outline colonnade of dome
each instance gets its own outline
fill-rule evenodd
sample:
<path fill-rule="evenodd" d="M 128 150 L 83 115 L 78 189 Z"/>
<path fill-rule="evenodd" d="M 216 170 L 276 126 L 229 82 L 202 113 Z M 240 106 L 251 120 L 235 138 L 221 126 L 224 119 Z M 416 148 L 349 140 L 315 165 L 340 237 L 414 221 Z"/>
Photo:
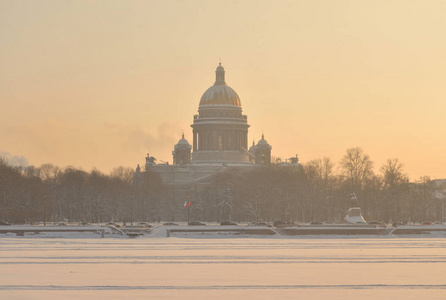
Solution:
<path fill-rule="evenodd" d="M 242 114 L 242 110 L 240 98 L 234 90 L 225 83 L 225 71 L 221 64 L 216 68 L 216 80 L 213 86 L 206 90 L 201 98 L 198 110 L 198 114 L 194 116 L 194 120 L 191 126 L 193 129 L 193 144 L 192 163 L 219 162 L 249 162 L 249 155 L 246 150 L 248 145 L 248 129 L 247 116 Z"/>

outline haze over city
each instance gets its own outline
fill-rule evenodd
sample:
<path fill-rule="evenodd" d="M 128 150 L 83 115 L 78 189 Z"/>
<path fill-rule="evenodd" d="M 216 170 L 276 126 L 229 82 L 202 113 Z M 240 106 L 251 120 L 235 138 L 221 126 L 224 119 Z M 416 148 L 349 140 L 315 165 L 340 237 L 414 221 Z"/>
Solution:
<path fill-rule="evenodd" d="M 61 166 L 71 165 L 89 170 L 95 167 L 106 172 L 119 165 L 132 167 L 143 163 L 147 152 L 160 160 L 172 162 L 171 151 L 183 132 L 188 140 L 192 140 L 191 125 L 202 94 L 214 81 L 216 68 L 220 60 L 226 71 L 226 81 L 238 94 L 249 123 L 249 141 L 258 141 L 263 133 L 273 147 L 272 155 L 285 159 L 298 153 L 301 163 L 327 155 L 337 163 L 347 148 L 361 146 L 374 162 L 376 171 L 389 158 L 399 158 L 411 180 L 427 174 L 434 178 L 444 178 L 446 167 L 445 151 L 446 117 L 444 74 L 446 70 L 446 3 L 442 1 L 243 1 L 109 1 L 0 1 L 0 101 L 1 107 L 0 152 L 18 161 L 36 165 L 51 163 Z"/>

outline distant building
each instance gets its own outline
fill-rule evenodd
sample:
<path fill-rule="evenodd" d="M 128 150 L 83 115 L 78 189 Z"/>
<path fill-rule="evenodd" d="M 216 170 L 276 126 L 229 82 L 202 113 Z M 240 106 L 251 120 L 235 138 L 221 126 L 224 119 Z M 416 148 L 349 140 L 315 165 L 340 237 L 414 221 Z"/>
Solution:
<path fill-rule="evenodd" d="M 271 147 L 262 135 L 262 139 L 248 149 L 248 130 L 250 126 L 247 121 L 247 116 L 242 113 L 241 101 L 238 95 L 225 81 L 225 71 L 220 62 L 216 70 L 216 79 L 214 85 L 207 89 L 201 98 L 198 109 L 198 114 L 194 116 L 192 127 L 193 135 L 192 146 L 184 137 L 184 133 L 172 151 L 173 159 L 173 164 L 157 164 L 155 158 L 147 155 L 145 169 L 159 173 L 162 179 L 166 184 L 174 187 L 178 190 L 196 190 L 207 183 L 212 176 L 228 167 L 241 168 L 252 168 L 260 164 L 271 164 Z M 297 157 L 288 163 L 288 165 L 298 165 Z M 141 171 L 137 169 L 135 173 L 137 179 Z"/>

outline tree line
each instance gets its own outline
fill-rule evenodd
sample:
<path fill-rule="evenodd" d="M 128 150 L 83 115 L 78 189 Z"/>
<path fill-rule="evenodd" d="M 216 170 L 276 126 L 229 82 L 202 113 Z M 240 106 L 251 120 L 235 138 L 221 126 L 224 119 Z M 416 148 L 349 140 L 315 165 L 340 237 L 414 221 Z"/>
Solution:
<path fill-rule="evenodd" d="M 149 201 L 157 203 L 165 203 L 162 198 L 167 191 L 156 174 L 148 173 L 144 175 L 145 190 L 151 190 L 145 202 L 136 191 L 133 182 L 134 172 L 132 168 L 117 167 L 108 175 L 94 169 L 88 172 L 72 167 L 61 168 L 51 164 L 45 164 L 39 167 L 10 167 L 5 160 L 0 159 L 0 219 L 12 223 L 63 222 L 95 223 L 112 221 L 127 222 L 131 223 L 137 220 L 153 220 L 160 215 L 153 217 L 154 209 L 148 205 Z"/>
<path fill-rule="evenodd" d="M 228 168 L 216 174 L 203 185 L 183 193 L 163 183 L 157 173 L 148 170 L 137 176 L 132 168 L 117 167 L 108 175 L 94 169 L 89 172 L 72 167 L 61 168 L 51 164 L 45 164 L 39 167 L 11 167 L 4 159 L 0 159 L 0 220 L 16 223 L 57 222 L 62 221 L 92 223 L 115 221 L 131 223 L 138 221 L 184 221 L 186 216 L 183 204 L 185 200 L 192 201 L 189 210 L 191 219 L 213 222 L 227 221 L 244 222 L 272 222 L 278 220 L 286 222 L 303 222 L 342 221 L 350 205 L 350 194 L 355 193 L 366 220 L 376 220 L 388 223 L 397 221 L 405 222 L 443 221 L 445 217 L 444 181 L 435 181 L 426 176 L 411 182 L 405 173 L 403 164 L 397 159 L 389 159 L 375 174 L 373 161 L 360 147 L 348 149 L 342 159 L 337 163 L 326 157 L 310 161 L 302 165 L 277 163 L 246 168 Z"/>
<path fill-rule="evenodd" d="M 446 212 L 445 181 L 434 181 L 425 175 L 412 183 L 404 172 L 404 165 L 396 158 L 388 159 L 378 172 L 374 173 L 374 163 L 361 147 L 349 148 L 343 157 L 337 164 L 327 157 L 310 161 L 299 167 L 293 167 L 288 164 L 274 164 L 258 167 L 245 171 L 230 169 L 215 176 L 203 191 L 195 193 L 196 203 L 191 209 L 194 218 L 210 221 L 220 221 L 227 220 L 255 222 L 272 222 L 276 220 L 287 222 L 342 222 L 351 203 L 350 194 L 355 193 L 364 216 L 367 221 L 375 220 L 386 223 L 395 222 L 403 222 L 444 221 Z"/>

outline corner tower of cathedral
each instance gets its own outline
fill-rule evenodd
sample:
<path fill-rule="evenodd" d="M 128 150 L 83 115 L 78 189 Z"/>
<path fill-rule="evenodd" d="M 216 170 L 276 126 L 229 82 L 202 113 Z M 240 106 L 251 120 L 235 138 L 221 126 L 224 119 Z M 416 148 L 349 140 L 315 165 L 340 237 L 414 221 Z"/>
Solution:
<path fill-rule="evenodd" d="M 214 162 L 223 163 L 240 163 L 249 162 L 249 157 L 247 151 L 248 125 L 247 120 L 247 116 L 242 114 L 242 110 L 240 98 L 234 90 L 225 83 L 225 71 L 223 67 L 220 63 L 216 70 L 216 80 L 213 86 L 206 90 L 201 98 L 198 110 L 198 115 L 194 115 L 194 120 L 191 126 L 193 129 L 193 144 L 192 163 L 210 163 Z"/>

